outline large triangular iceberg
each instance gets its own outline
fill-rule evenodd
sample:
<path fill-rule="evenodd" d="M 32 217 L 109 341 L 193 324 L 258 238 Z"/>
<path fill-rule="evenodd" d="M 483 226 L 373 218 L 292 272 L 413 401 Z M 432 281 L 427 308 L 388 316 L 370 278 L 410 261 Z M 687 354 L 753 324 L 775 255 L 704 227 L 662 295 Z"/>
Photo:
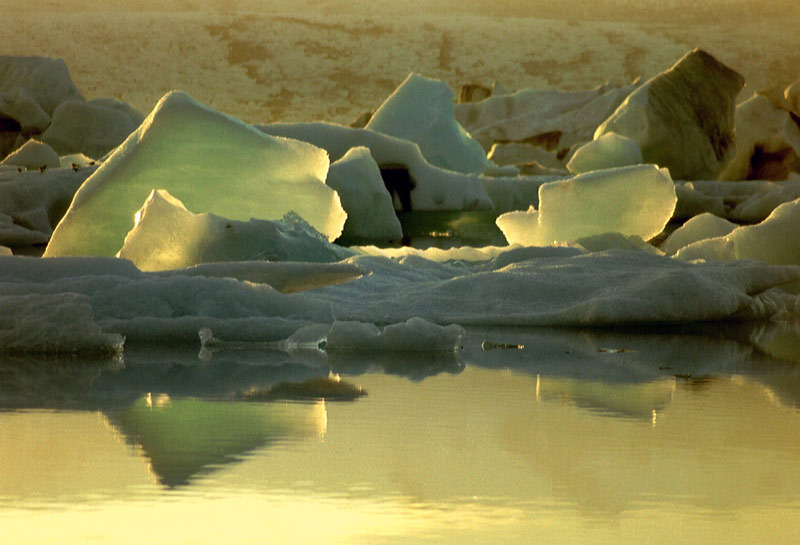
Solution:
<path fill-rule="evenodd" d="M 154 187 L 165 189 L 178 198 L 191 210 L 211 213 L 231 219 L 246 220 L 253 218 L 278 220 L 292 210 L 332 241 L 341 233 L 346 216 L 336 192 L 324 184 L 329 165 L 328 154 L 323 150 L 303 142 L 268 136 L 245 123 L 201 104 L 182 92 L 171 92 L 162 98 L 142 124 L 78 190 L 68 211 L 54 232 L 44 256 L 83 255 L 115 255 L 134 223 L 134 215 Z"/>

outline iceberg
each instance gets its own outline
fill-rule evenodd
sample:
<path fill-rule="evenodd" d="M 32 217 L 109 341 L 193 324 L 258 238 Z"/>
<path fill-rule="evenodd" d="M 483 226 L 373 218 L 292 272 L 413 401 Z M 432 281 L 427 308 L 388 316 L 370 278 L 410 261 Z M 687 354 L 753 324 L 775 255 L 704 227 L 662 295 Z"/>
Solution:
<path fill-rule="evenodd" d="M 21 92 L 35 101 L 47 115 L 52 115 L 58 105 L 67 100 L 84 101 L 83 97 L 73 83 L 67 66 L 63 59 L 54 59 L 45 57 L 29 56 L 0 56 L 0 94 L 19 98 Z"/>
<path fill-rule="evenodd" d="M 758 260 L 773 264 L 789 264 L 800 265 L 800 246 L 796 243 L 800 236 L 800 199 L 779 205 L 761 224 L 740 226 L 725 235 L 698 241 L 684 247 L 675 254 L 677 258 L 687 260 L 701 259 L 712 260 Z"/>
<path fill-rule="evenodd" d="M 130 260 L 142 271 L 177 269 L 205 263 L 260 260 L 277 261 L 330 262 L 349 257 L 352 253 L 330 243 L 298 217 L 289 215 L 281 221 L 253 220 L 246 222 L 231 220 L 207 213 L 194 215 L 177 199 L 164 190 L 153 190 L 140 210 L 135 214 L 135 226 L 127 235 L 117 256 Z"/>
<path fill-rule="evenodd" d="M 520 244 L 530 246 L 542 246 L 573 241 L 580 238 L 614 232 L 647 240 L 659 234 L 672 216 L 677 200 L 674 185 L 666 169 L 660 169 L 651 164 L 590 172 L 569 179 L 541 184 L 539 191 L 539 209 L 530 208 L 525 212 L 509 212 L 498 217 L 496 223 L 510 244 Z"/>
<path fill-rule="evenodd" d="M 709 213 L 704 213 L 693 217 L 669 235 L 659 247 L 667 254 L 673 254 L 682 248 L 700 240 L 724 236 L 728 234 L 739 226 L 734 223 Z"/>
<path fill-rule="evenodd" d="M 644 161 L 668 168 L 673 178 L 682 180 L 715 179 L 734 154 L 734 121 L 735 99 L 744 84 L 743 77 L 702 50 L 696 49 L 689 52 L 668 70 L 657 75 L 630 94 L 614 113 L 598 127 L 594 136 L 598 138 L 608 132 L 615 132 L 632 139 L 639 144 Z"/>
<path fill-rule="evenodd" d="M 443 82 L 423 77 L 417 74 L 411 73 L 377 110 L 366 125 L 366 129 L 414 142 L 419 146 L 422 154 L 428 162 L 443 169 L 465 173 L 480 173 L 495 165 L 487 160 L 485 152 L 479 143 L 475 140 L 459 125 L 454 116 L 454 95 L 451 89 Z"/>
<path fill-rule="evenodd" d="M 61 155 L 81 153 L 94 158 L 101 158 L 124 141 L 138 126 L 132 118 L 125 112 L 94 103 L 70 100 L 62 103 L 54 111 L 50 125 L 41 135 L 40 139 L 49 145 Z"/>
<path fill-rule="evenodd" d="M 496 94 L 480 102 L 455 105 L 455 116 L 461 125 L 488 150 L 494 143 L 523 142 L 538 144 L 548 149 L 564 152 L 577 144 L 589 141 L 597 128 L 623 101 L 633 90 L 635 86 L 616 86 L 607 84 L 590 90 L 570 91 L 526 89 L 512 94 Z"/>
<path fill-rule="evenodd" d="M 479 175 L 456 172 L 437 167 L 428 162 L 422 154 L 418 145 L 412 142 L 365 129 L 357 129 L 329 123 L 312 123 L 259 125 L 258 129 L 269 135 L 285 137 L 307 142 L 326 150 L 333 161 L 339 160 L 353 147 L 366 147 L 380 168 L 386 187 L 392 195 L 395 210 L 431 211 L 436 210 L 476 210 L 493 208 L 493 204 L 481 182 L 486 178 Z"/>
<path fill-rule="evenodd" d="M 790 112 L 774 106 L 767 97 L 758 94 L 737 106 L 735 115 L 736 137 L 736 152 L 728 165 L 720 174 L 719 178 L 723 180 L 742 180 L 746 179 L 767 180 L 785 180 L 791 171 L 797 171 L 800 167 L 800 128 Z"/>
<path fill-rule="evenodd" d="M 568 172 L 579 173 L 639 164 L 643 163 L 641 151 L 637 143 L 631 139 L 613 132 L 606 132 L 596 139 L 578 147 L 566 165 Z"/>
<path fill-rule="evenodd" d="M 0 161 L 0 165 L 20 166 L 30 170 L 43 170 L 47 168 L 60 168 L 61 165 L 59 156 L 49 145 L 34 139 L 27 141 L 24 145 Z"/>
<path fill-rule="evenodd" d="M 15 92 L 10 94 L 0 91 L 0 117 L 14 120 L 19 126 L 19 132 L 25 134 L 42 133 L 50 122 L 51 116 L 46 112 L 42 108 L 24 89 L 19 89 Z"/>
<path fill-rule="evenodd" d="M 385 186 L 378 166 L 372 158 L 368 148 L 356 147 L 350 149 L 343 157 L 331 164 L 326 184 L 336 190 L 340 197 L 343 207 L 347 213 L 347 217 L 342 234 L 343 238 L 377 240 L 386 242 L 402 240 L 403 235 L 402 228 L 395 212 L 391 196 Z"/>
<path fill-rule="evenodd" d="M 325 348 L 326 352 L 397 352 L 401 351 L 422 352 L 452 352 L 458 350 L 462 338 L 466 331 L 459 325 L 439 326 L 417 317 L 413 317 L 402 323 L 392 324 L 381 329 L 371 323 L 340 321 L 334 321 L 327 335 Z"/>
<path fill-rule="evenodd" d="M 775 181 L 750 180 L 733 183 L 725 181 L 710 181 L 676 182 L 676 191 L 678 198 L 674 219 L 687 219 L 706 212 L 737 222 L 752 223 L 763 221 L 778 205 L 800 198 L 800 180 Z"/>
<path fill-rule="evenodd" d="M 193 210 L 245 221 L 251 218 L 278 220 L 292 210 L 332 241 L 339 236 L 346 218 L 337 194 L 323 183 L 330 163 L 325 151 L 305 143 L 269 136 L 238 120 L 200 104 L 184 93 L 175 91 L 162 98 L 148 117 L 79 189 L 64 217 L 55 229 L 44 255 L 48 257 L 75 255 L 98 255 L 113 256 L 122 246 L 125 234 L 133 228 L 133 215 L 154 188 L 165 189 Z"/>
<path fill-rule="evenodd" d="M 63 168 L 18 172 L 16 167 L 10 171 L 0 170 L 0 244 L 16 247 L 47 243 L 54 228 L 68 207 L 75 193 L 83 182 L 97 169 L 94 165 L 84 168 Z"/>

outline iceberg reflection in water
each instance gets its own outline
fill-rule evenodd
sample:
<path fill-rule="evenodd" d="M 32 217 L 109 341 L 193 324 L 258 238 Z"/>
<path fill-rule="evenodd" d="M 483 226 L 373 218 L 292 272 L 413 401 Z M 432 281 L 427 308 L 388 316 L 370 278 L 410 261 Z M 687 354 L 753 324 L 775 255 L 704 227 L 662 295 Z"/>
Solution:
<path fill-rule="evenodd" d="M 616 543 L 647 535 L 654 543 L 680 541 L 734 543 L 790 542 L 800 530 L 800 368 L 786 356 L 800 353 L 796 325 L 714 325 L 713 329 L 635 330 L 468 329 L 458 352 L 438 354 L 327 355 L 321 351 L 218 350 L 206 361 L 198 360 L 196 347 L 165 349 L 128 347 L 124 362 L 3 361 L 0 365 L 0 508 L 3 542 L 47 543 L 55 539 L 77 542 L 94 535 L 111 544 L 158 537 L 177 543 L 251 542 L 256 539 L 284 542 L 410 542 L 462 543 L 466 539 L 511 543 L 545 541 Z M 353 401 L 244 401 L 241 394 L 285 383 L 315 384 L 333 372 L 370 393 Z"/>

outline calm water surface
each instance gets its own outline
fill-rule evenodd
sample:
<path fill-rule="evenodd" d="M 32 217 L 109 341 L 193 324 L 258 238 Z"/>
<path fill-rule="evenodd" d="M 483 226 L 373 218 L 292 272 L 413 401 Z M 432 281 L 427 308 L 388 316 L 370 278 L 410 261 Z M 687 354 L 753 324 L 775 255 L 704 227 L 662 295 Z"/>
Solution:
<path fill-rule="evenodd" d="M 694 332 L 576 332 L 521 330 L 471 331 L 457 355 L 326 358 L 320 354 L 218 352 L 198 359 L 196 349 L 129 349 L 124 362 L 3 361 L 0 372 L 0 543 L 624 543 L 799 543 L 800 535 L 800 352 L 796 325 L 725 328 Z M 327 375 L 331 369 L 369 394 L 354 401 L 242 401 L 236 392 Z M 482 350 L 483 340 L 525 347 Z"/>

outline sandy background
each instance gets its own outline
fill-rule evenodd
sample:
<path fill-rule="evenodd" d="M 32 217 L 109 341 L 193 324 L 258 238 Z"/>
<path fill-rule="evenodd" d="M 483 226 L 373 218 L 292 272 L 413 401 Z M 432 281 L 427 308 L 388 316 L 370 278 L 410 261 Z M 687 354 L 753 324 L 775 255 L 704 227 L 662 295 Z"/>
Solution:
<path fill-rule="evenodd" d="M 800 77 L 800 4 L 746 0 L 710 0 L 697 7 L 683 0 L 611 0 L 556 2 L 541 0 L 464 0 L 457 2 L 441 0 L 372 1 L 355 4 L 339 1 L 180 0 L 176 2 L 108 0 L 99 11 L 94 0 L 27 0 L 21 8 L 19 0 L 0 0 L 0 53 L 64 57 L 75 82 L 87 98 L 117 97 L 147 113 L 164 92 L 181 88 L 206 103 L 251 122 L 327 120 L 348 123 L 364 110 L 374 110 L 411 70 L 444 80 L 455 89 L 466 83 L 500 83 L 509 90 L 530 87 L 583 89 L 608 81 L 622 83 L 661 72 L 692 47 L 703 47 L 743 74 L 749 82 L 743 96 L 772 85 L 785 86 Z"/>

